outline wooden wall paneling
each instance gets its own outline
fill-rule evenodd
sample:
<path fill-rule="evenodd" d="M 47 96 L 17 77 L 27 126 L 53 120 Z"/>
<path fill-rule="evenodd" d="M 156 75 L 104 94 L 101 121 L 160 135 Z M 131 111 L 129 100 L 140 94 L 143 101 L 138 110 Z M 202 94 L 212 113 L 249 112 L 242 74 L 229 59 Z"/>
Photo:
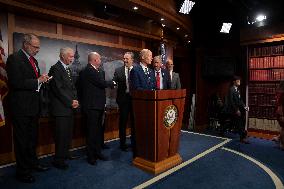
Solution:
<path fill-rule="evenodd" d="M 64 11 L 60 11 L 60 9 L 56 9 L 46 8 L 40 7 L 40 5 L 33 5 L 15 0 L 0 0 L 0 3 L 4 4 L 10 8 L 18 10 L 23 13 L 28 14 L 40 15 L 38 16 L 41 18 L 57 20 L 61 22 L 67 23 L 71 23 L 76 25 L 79 27 L 86 26 L 97 27 L 117 32 L 124 33 L 151 39 L 159 39 L 160 37 L 156 35 L 147 33 L 142 30 L 139 27 L 136 31 L 135 28 L 127 27 L 127 25 L 123 25 L 120 23 L 111 22 L 104 20 L 96 18 L 92 18 L 85 16 L 79 15 L 73 12 L 69 11 L 70 12 Z M 140 30 L 142 31 L 137 31 Z"/>
<path fill-rule="evenodd" d="M 129 37 L 123 37 L 122 44 L 122 45 L 131 46 L 135 47 L 142 48 L 142 40 L 140 39 Z"/>
<path fill-rule="evenodd" d="M 56 27 L 57 25 L 56 31 L 57 35 L 62 36 L 63 32 L 62 33 L 63 28 L 62 30 L 62 24 L 58 23 L 57 23 Z"/>
<path fill-rule="evenodd" d="M 8 50 L 9 52 L 7 53 L 12 54 L 13 52 L 13 33 L 15 30 L 15 23 L 14 14 L 8 13 Z"/>
<path fill-rule="evenodd" d="M 274 42 L 279 41 L 283 41 L 284 39 L 284 27 L 283 23 L 281 24 L 280 24 L 269 26 L 259 27 L 243 29 L 240 32 L 240 43 L 241 45 L 245 45 L 261 43 Z"/>
<path fill-rule="evenodd" d="M 146 45 L 145 40 L 143 40 L 142 43 L 142 49 L 144 49 Z"/>
<path fill-rule="evenodd" d="M 76 37 L 89 39 L 99 41 L 111 43 L 117 44 L 119 43 L 119 39 L 118 35 L 116 35 L 105 33 L 89 30 L 80 28 L 67 25 L 63 25 L 62 29 L 62 33 L 63 35 Z"/>
<path fill-rule="evenodd" d="M 57 25 L 56 23 L 47 21 L 25 16 L 15 15 L 15 26 L 21 28 L 27 28 L 31 30 L 41 31 L 44 32 L 56 34 L 57 32 Z"/>
<path fill-rule="evenodd" d="M 68 27 L 69 31 L 65 30 L 67 26 L 62 25 L 62 35 L 61 32 L 60 33 L 61 29 L 60 30 L 61 24 L 55 27 L 57 32 L 57 29 L 59 33 L 52 33 L 41 31 L 34 29 L 30 29 L 29 27 L 25 28 L 27 25 L 22 24 L 21 27 L 13 27 L 14 25 L 13 26 L 14 21 L 13 20 L 14 16 L 12 14 L 11 17 L 11 32 L 9 32 L 9 35 L 11 35 L 11 39 L 13 39 L 12 35 L 14 32 L 25 33 L 33 33 L 39 36 L 47 37 L 56 39 L 60 39 L 89 44 L 92 44 L 104 46 L 132 50 L 139 51 L 142 49 L 136 47 L 123 45 L 119 44 L 119 37 L 111 34 L 106 34 L 94 31 L 88 30 L 81 30 L 77 28 L 73 27 L 72 28 Z M 13 40 L 11 40 L 11 46 L 9 42 L 9 49 L 10 50 L 8 51 L 13 52 L 13 50 L 11 47 L 13 47 Z M 81 37 L 76 36 L 71 32 L 73 31 L 77 31 Z M 66 35 L 67 32 L 68 35 Z M 82 34 L 87 34 L 85 35 Z"/>

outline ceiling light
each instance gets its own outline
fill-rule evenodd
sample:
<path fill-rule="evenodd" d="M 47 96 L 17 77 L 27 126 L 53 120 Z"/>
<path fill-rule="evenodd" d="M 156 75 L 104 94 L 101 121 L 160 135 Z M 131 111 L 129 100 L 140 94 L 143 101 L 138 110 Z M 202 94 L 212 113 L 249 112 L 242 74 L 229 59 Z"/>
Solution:
<path fill-rule="evenodd" d="M 162 27 L 165 27 L 165 24 L 162 24 Z"/>
<path fill-rule="evenodd" d="M 249 17 L 247 18 L 248 24 L 258 24 L 260 27 L 262 23 L 263 25 L 264 20 L 268 19 L 267 18 L 264 14 L 260 14 L 258 15 L 253 19 L 249 19 Z"/>
<path fill-rule="evenodd" d="M 188 40 L 187 43 L 190 43 L 192 41 Z"/>
<path fill-rule="evenodd" d="M 134 5 L 133 10 L 138 10 L 138 8 L 139 7 L 135 6 Z"/>
<path fill-rule="evenodd" d="M 181 28 L 178 27 L 175 29 L 179 30 Z"/>
<path fill-rule="evenodd" d="M 195 2 L 187 0 L 184 0 L 184 1 L 179 11 L 181 13 L 185 14 L 189 14 L 189 13 L 193 7 L 195 3 Z"/>
<path fill-rule="evenodd" d="M 164 18 L 161 18 L 161 21 L 164 21 Z"/>
<path fill-rule="evenodd" d="M 186 33 L 184 36 L 185 38 L 189 36 L 187 35 Z"/>
<path fill-rule="evenodd" d="M 258 22 L 260 22 L 266 19 L 266 16 L 261 14 L 257 16 L 255 20 Z"/>
<path fill-rule="evenodd" d="M 222 27 L 220 31 L 222 33 L 229 33 L 230 31 L 230 29 L 232 25 L 232 23 L 223 23 Z"/>

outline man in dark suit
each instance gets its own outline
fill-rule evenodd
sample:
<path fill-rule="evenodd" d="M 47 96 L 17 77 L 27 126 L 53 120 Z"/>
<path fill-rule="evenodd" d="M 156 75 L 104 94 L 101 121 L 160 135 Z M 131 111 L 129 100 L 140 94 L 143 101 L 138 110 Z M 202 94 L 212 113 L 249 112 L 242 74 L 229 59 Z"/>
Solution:
<path fill-rule="evenodd" d="M 169 72 L 171 80 L 171 89 L 181 89 L 181 86 L 179 74 L 175 72 L 173 72 L 173 69 L 174 65 L 172 60 L 170 59 L 169 58 L 166 62 L 166 65 L 167 69 Z"/>
<path fill-rule="evenodd" d="M 124 63 L 124 66 L 117 68 L 114 73 L 114 77 L 113 79 L 116 83 L 118 87 L 117 90 L 117 96 L 116 101 L 119 107 L 119 131 L 120 145 L 120 149 L 123 151 L 128 151 L 128 147 L 126 144 L 126 129 L 129 116 L 130 116 L 131 128 L 131 144 L 133 152 L 133 156 L 135 156 L 135 145 L 134 120 L 134 116 L 132 106 L 132 102 L 131 97 L 129 91 L 129 84 L 130 86 L 129 80 L 130 72 L 133 67 L 134 54 L 131 52 L 126 52 L 124 55 L 123 59 Z"/>
<path fill-rule="evenodd" d="M 153 60 L 153 64 L 156 80 L 156 88 L 157 90 L 166 89 L 171 89 L 171 82 L 169 73 L 167 69 L 162 68 L 162 61 L 160 56 L 155 56 Z"/>
<path fill-rule="evenodd" d="M 102 154 L 101 150 L 102 146 L 102 138 L 104 133 L 102 131 L 102 120 L 105 106 L 106 102 L 106 97 L 105 88 L 114 86 L 113 81 L 105 81 L 105 72 L 100 68 L 101 64 L 101 59 L 100 55 L 96 52 L 91 52 L 88 56 L 88 64 L 84 70 L 80 74 L 79 82 L 80 84 L 80 98 L 83 111 L 86 117 L 86 125 L 87 131 L 86 135 L 87 153 L 87 160 L 89 164 L 94 165 L 96 164 L 96 160 L 98 159 L 106 161 L 108 158 Z"/>
<path fill-rule="evenodd" d="M 133 90 L 155 90 L 156 88 L 156 84 L 154 71 L 150 68 L 147 66 L 151 65 L 152 59 L 152 53 L 151 51 L 147 49 L 143 49 L 140 53 L 140 64 L 133 67 L 133 68 L 130 73 L 130 84 L 131 82 L 130 89 Z"/>
<path fill-rule="evenodd" d="M 67 47 L 60 49 L 60 60 L 54 65 L 50 68 L 49 75 L 54 78 L 50 81 L 50 85 L 51 93 L 50 91 L 51 105 L 51 112 L 55 119 L 56 126 L 55 127 L 55 154 L 53 162 L 52 162 L 54 167 L 65 170 L 68 169 L 68 165 L 65 160 L 70 158 L 69 150 L 71 143 L 72 139 L 73 125 L 74 119 L 73 112 L 74 114 L 74 109 L 78 108 L 79 104 L 77 98 L 77 92 L 74 84 L 69 66 L 74 60 L 74 53 L 73 49 Z"/>
<path fill-rule="evenodd" d="M 230 116 L 232 122 L 238 130 L 240 137 L 240 142 L 246 144 L 250 143 L 246 140 L 247 134 L 247 132 L 245 126 L 246 111 L 248 111 L 248 107 L 246 107 L 241 97 L 239 89 L 240 83 L 240 77 L 236 76 L 235 76 L 232 81 L 232 85 L 229 90 L 229 92 L 225 100 L 225 103 L 223 112 Z"/>
<path fill-rule="evenodd" d="M 7 62 L 7 69 L 9 88 L 9 103 L 11 108 L 13 129 L 14 145 L 16 160 L 16 178 L 20 181 L 28 183 L 32 183 L 36 179 L 31 175 L 32 170 L 43 171 L 47 170 L 47 168 L 39 164 L 36 153 L 38 125 L 39 107 L 39 87 L 50 78 L 45 74 L 40 75 L 40 71 L 37 60 L 33 57 L 39 52 L 40 46 L 40 40 L 35 34 L 25 34 L 22 46 L 22 49 L 9 56 Z"/>

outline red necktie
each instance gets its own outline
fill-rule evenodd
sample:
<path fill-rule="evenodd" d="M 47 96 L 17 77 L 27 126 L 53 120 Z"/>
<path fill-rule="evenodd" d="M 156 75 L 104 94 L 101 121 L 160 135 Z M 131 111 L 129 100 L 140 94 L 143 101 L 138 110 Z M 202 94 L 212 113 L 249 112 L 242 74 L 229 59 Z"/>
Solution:
<path fill-rule="evenodd" d="M 160 73 L 158 72 L 156 72 L 156 88 L 159 89 L 160 89 Z"/>
<path fill-rule="evenodd" d="M 35 60 L 33 56 L 30 56 L 29 60 L 31 65 L 32 65 L 32 66 L 37 78 L 38 78 L 38 72 L 36 68 Z"/>

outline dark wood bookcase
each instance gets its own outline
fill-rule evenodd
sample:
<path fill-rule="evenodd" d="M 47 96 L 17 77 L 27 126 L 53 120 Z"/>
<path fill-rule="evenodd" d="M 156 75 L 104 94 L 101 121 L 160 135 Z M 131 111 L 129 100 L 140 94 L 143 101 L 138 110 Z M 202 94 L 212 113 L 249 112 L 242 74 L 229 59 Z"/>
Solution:
<path fill-rule="evenodd" d="M 248 131 L 255 131 L 275 133 L 279 132 L 279 126 L 276 120 L 275 115 L 276 94 L 276 90 L 279 84 L 280 80 L 284 80 L 284 45 L 280 43 L 274 44 L 263 44 L 259 46 L 253 46 L 249 47 L 248 52 L 248 67 L 249 71 L 248 92 L 248 100 L 250 109 L 249 113 L 248 126 Z"/>

